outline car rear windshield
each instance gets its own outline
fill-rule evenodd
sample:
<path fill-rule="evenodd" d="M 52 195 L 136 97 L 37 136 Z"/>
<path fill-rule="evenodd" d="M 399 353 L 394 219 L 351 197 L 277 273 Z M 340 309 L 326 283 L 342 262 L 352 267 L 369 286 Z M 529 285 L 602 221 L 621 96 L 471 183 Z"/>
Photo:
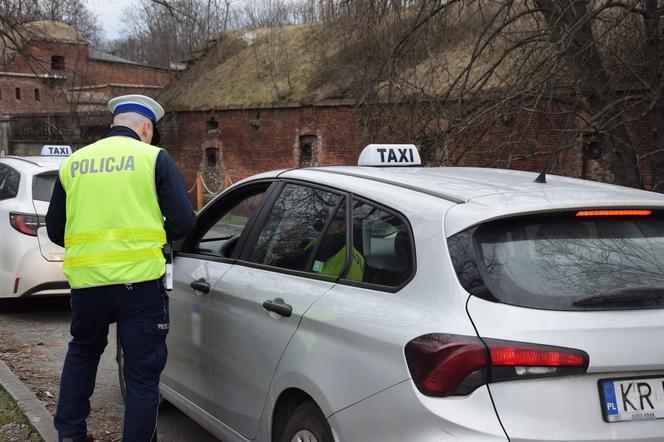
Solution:
<path fill-rule="evenodd" d="M 462 285 L 472 294 L 496 301 L 519 306 L 563 310 L 663 308 L 664 304 L 664 216 L 657 214 L 646 216 L 613 216 L 579 217 L 573 212 L 544 217 L 509 219 L 486 223 L 448 238 L 448 245 L 457 275 Z"/>
<path fill-rule="evenodd" d="M 51 198 L 54 185 L 57 177 L 57 173 L 53 172 L 55 173 L 51 173 L 36 175 L 33 178 L 32 195 L 34 200 L 44 201 L 49 202 Z"/>

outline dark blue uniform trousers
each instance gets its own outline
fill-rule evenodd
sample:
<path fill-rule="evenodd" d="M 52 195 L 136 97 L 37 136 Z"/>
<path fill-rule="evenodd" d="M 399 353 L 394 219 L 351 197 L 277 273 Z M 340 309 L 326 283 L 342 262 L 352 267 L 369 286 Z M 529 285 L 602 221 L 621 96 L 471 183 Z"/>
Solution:
<path fill-rule="evenodd" d="M 61 439 L 84 440 L 87 433 L 86 419 L 90 412 L 90 398 L 93 393 L 99 360 L 106 346 L 109 324 L 116 321 L 124 356 L 124 375 L 126 387 L 123 442 L 146 442 L 156 440 L 156 426 L 160 397 L 158 387 L 160 375 L 165 365 L 167 354 L 165 341 L 169 326 L 168 298 L 160 279 L 128 285 L 123 284 L 71 290 L 72 319 L 70 332 L 73 338 L 70 342 L 61 377 L 59 397 L 54 423 Z"/>

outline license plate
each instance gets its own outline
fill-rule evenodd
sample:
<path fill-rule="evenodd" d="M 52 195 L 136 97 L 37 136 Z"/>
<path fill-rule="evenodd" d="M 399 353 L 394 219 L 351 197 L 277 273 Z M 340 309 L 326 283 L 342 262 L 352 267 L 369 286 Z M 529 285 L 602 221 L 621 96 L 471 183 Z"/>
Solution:
<path fill-rule="evenodd" d="M 655 377 L 647 377 L 616 379 L 599 379 L 599 388 L 604 421 L 609 422 L 615 422 L 664 418 L 664 375 Z"/>

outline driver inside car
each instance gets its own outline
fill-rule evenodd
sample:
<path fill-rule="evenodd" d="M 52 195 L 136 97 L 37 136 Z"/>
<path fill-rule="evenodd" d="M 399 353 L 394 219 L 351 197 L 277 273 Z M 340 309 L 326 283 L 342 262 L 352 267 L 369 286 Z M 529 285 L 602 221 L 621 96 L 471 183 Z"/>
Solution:
<path fill-rule="evenodd" d="M 299 270 L 307 269 L 322 275 L 338 276 L 343 271 L 346 260 L 347 251 L 346 244 L 346 218 L 344 212 L 336 212 L 330 223 L 327 231 L 317 248 L 318 241 L 314 239 L 302 245 L 300 249 L 289 255 L 284 256 L 274 255 L 270 262 L 278 267 Z M 351 264 L 345 279 L 356 281 L 362 281 L 364 273 L 365 263 L 364 256 L 354 247 Z M 314 226 L 318 230 L 324 228 L 322 224 Z M 315 259 L 311 261 L 312 255 L 315 251 Z"/>

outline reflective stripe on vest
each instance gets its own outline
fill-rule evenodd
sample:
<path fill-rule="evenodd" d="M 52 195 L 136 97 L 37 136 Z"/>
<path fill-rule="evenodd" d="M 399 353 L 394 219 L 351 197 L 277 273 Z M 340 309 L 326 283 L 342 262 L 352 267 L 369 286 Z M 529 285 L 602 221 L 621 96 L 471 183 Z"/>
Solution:
<path fill-rule="evenodd" d="M 133 241 L 155 241 L 166 242 L 166 236 L 164 230 L 150 229 L 123 229 L 116 229 L 100 231 L 96 231 L 80 232 L 65 236 L 65 248 L 79 244 L 104 241 L 130 240 Z"/>
<path fill-rule="evenodd" d="M 129 137 L 117 136 L 103 139 L 75 152 L 62 163 L 59 173 L 60 180 L 66 193 L 66 212 L 64 272 L 72 288 L 79 288 L 156 279 L 164 275 L 165 261 L 161 250 L 166 241 L 166 234 L 163 227 L 163 219 L 156 194 L 154 169 L 160 149 L 146 144 Z"/>
<path fill-rule="evenodd" d="M 84 267 L 99 264 L 106 264 L 142 261 L 158 258 L 163 258 L 163 252 L 161 248 L 150 248 L 146 249 L 110 252 L 102 252 L 71 257 L 64 262 L 63 269 L 69 269 L 77 267 Z"/>

